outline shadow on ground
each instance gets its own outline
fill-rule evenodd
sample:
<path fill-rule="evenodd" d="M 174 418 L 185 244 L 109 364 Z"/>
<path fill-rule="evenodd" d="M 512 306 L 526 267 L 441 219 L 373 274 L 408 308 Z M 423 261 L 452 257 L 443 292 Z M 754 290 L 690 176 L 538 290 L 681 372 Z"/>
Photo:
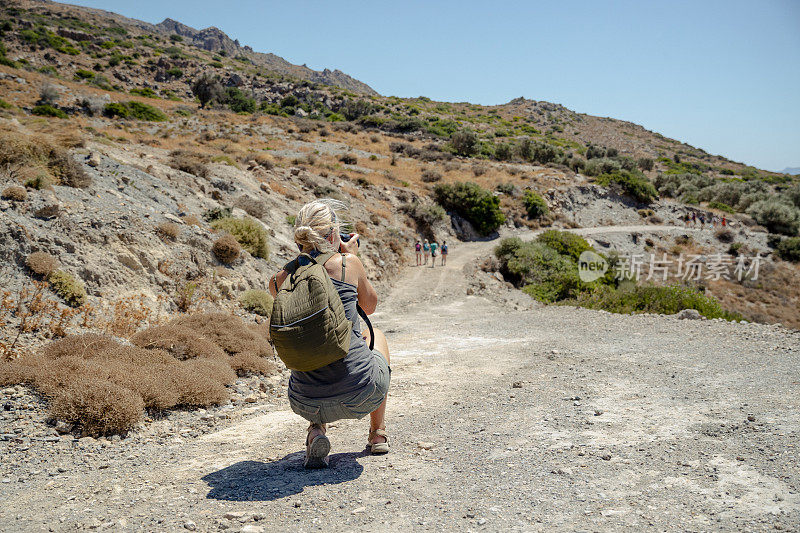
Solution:
<path fill-rule="evenodd" d="M 298 452 L 287 455 L 281 459 L 267 463 L 256 461 L 242 461 L 220 470 L 206 475 L 202 478 L 211 488 L 206 498 L 229 501 L 271 501 L 300 493 L 308 486 L 342 483 L 356 479 L 360 476 L 364 468 L 356 459 L 369 455 L 369 451 L 332 454 L 328 468 L 316 470 L 308 470 L 303 467 L 304 452 Z"/>

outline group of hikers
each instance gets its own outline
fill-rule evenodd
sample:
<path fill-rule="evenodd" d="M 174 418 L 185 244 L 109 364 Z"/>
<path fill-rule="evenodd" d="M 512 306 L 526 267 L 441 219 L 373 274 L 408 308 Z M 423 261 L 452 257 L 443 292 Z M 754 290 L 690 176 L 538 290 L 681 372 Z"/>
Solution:
<path fill-rule="evenodd" d="M 696 226 L 699 221 L 700 227 L 703 227 L 708 224 L 715 228 L 718 227 L 727 227 L 729 222 L 725 216 L 720 217 L 711 213 L 706 214 L 704 213 L 698 213 L 694 212 L 687 213 L 682 217 L 684 222 L 687 227 L 691 224 L 692 226 Z"/>
<path fill-rule="evenodd" d="M 428 264 L 429 258 L 431 261 L 431 268 L 435 267 L 437 252 L 440 249 L 441 257 L 441 265 L 445 266 L 448 253 L 448 246 L 445 240 L 442 242 L 441 246 L 435 241 L 431 242 L 427 239 L 421 242 L 419 239 L 415 242 L 416 262 L 416 266 L 424 266 Z"/>

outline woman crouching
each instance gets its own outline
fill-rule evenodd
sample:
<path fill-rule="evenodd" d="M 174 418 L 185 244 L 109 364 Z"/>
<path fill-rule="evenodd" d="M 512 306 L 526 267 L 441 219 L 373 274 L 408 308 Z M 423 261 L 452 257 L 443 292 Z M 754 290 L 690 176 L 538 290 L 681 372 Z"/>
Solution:
<path fill-rule="evenodd" d="M 323 265 L 341 299 L 346 317 L 352 324 L 349 349 L 344 357 L 318 369 L 309 371 L 292 370 L 288 388 L 288 397 L 292 410 L 310 422 L 306 442 L 305 467 L 316 468 L 327 466 L 330 442 L 326 434 L 327 424 L 342 419 L 360 419 L 370 414 L 368 444 L 373 454 L 387 453 L 389 448 L 384 418 L 390 380 L 389 353 L 387 341 L 382 331 L 374 328 L 374 350 L 369 349 L 370 335 L 361 333 L 357 305 L 369 315 L 375 312 L 377 304 L 377 294 L 367 277 L 364 267 L 357 255 L 359 244 L 359 234 L 350 234 L 348 242 L 341 242 L 339 218 L 336 211 L 344 207 L 341 202 L 326 199 L 310 202 L 301 208 L 295 219 L 294 239 L 303 254 L 308 254 L 313 258 L 337 250 Z M 270 279 L 269 288 L 274 298 L 288 275 L 287 269 L 283 269 Z M 311 263 L 306 257 L 298 256 L 299 265 Z"/>

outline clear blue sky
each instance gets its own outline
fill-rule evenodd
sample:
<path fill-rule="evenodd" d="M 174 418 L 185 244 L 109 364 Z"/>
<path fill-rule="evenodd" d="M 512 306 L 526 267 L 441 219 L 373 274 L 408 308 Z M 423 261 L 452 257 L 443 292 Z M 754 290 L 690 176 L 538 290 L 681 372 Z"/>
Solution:
<path fill-rule="evenodd" d="M 575 111 L 632 121 L 652 130 L 727 157 L 770 170 L 800 166 L 800 0 L 725 1 L 532 1 L 414 0 L 401 2 L 220 0 L 78 0 L 70 3 L 101 8 L 157 24 L 167 16 L 199 29 L 213 25 L 257 51 L 270 52 L 315 69 L 338 68 L 386 95 L 427 96 L 436 100 L 499 104 L 519 96 L 559 103 Z"/>

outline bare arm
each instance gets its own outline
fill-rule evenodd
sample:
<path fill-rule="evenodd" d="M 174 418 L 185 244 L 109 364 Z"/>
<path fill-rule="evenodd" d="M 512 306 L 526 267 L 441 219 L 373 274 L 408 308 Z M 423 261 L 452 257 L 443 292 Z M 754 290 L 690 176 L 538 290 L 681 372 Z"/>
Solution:
<path fill-rule="evenodd" d="M 378 300 L 377 292 L 368 279 L 364 266 L 358 257 L 353 255 L 348 254 L 347 259 L 347 263 L 348 269 L 353 268 L 358 277 L 357 287 L 358 299 L 358 303 L 368 316 L 375 312 L 377 306 Z"/>
<path fill-rule="evenodd" d="M 268 285 L 269 291 L 273 298 L 277 296 L 276 281 L 277 278 L 277 287 L 280 287 L 288 274 L 285 270 L 281 270 L 270 278 Z"/>

